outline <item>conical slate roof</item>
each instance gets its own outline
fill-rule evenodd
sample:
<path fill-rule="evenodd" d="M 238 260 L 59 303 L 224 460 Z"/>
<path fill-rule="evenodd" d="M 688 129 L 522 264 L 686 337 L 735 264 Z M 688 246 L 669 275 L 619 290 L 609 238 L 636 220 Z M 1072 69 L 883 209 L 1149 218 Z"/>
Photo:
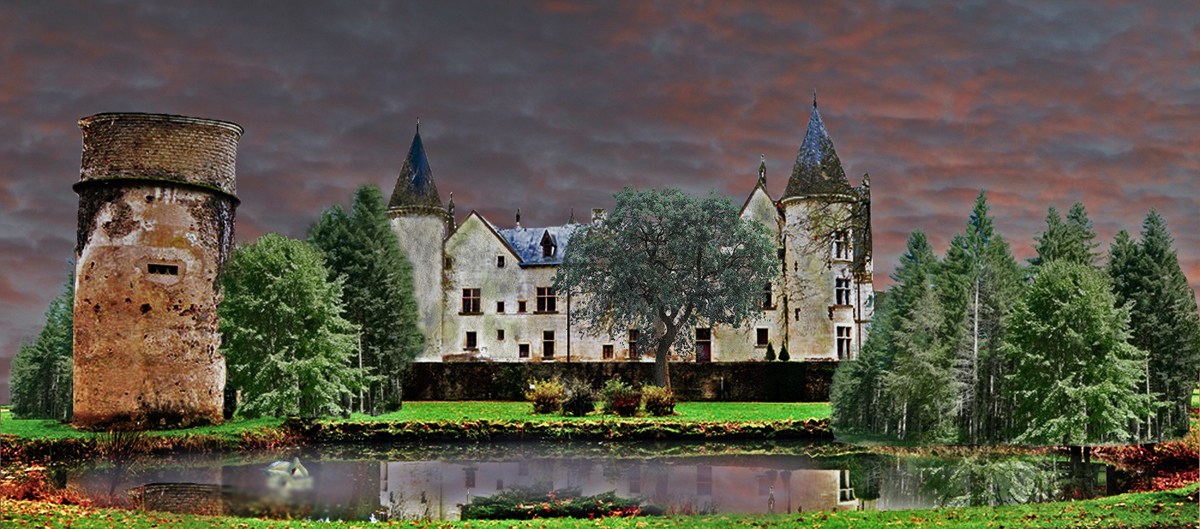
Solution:
<path fill-rule="evenodd" d="M 434 182 L 431 169 L 418 131 L 415 136 L 399 175 L 389 203 L 389 209 L 410 206 L 426 206 L 443 207 Z"/>
<path fill-rule="evenodd" d="M 783 198 L 806 195 L 838 193 L 847 193 L 851 190 L 845 173 L 820 116 L 815 99 L 806 134 L 798 153 L 796 161 Z"/>

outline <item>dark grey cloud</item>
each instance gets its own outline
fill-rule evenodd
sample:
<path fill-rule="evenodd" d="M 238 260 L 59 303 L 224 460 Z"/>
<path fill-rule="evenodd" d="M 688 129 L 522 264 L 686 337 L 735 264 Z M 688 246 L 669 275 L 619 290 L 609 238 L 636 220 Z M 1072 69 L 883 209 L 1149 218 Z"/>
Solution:
<path fill-rule="evenodd" d="M 572 210 L 586 219 L 592 207 L 608 207 L 620 187 L 675 186 L 703 194 L 713 187 L 741 201 L 755 181 L 759 153 L 767 157 L 769 189 L 781 193 L 804 131 L 813 90 L 817 90 L 823 115 L 852 181 L 870 171 L 875 195 L 877 278 L 882 286 L 911 229 L 924 229 L 939 250 L 961 229 L 978 190 L 988 189 L 997 223 L 1022 258 L 1048 207 L 1085 201 L 1103 240 L 1122 228 L 1136 233 L 1148 208 L 1157 207 L 1171 224 L 1186 274 L 1200 285 L 1200 221 L 1196 220 L 1200 159 L 1200 10 L 1180 2 L 879 2 L 653 4 L 393 2 L 26 2 L 0 5 L 0 173 L 0 402 L 5 401 L 8 364 L 20 341 L 38 330 L 46 305 L 61 286 L 73 245 L 77 199 L 69 187 L 77 179 L 81 142 L 75 119 L 104 111 L 162 112 L 229 120 L 246 127 L 238 157 L 238 239 L 245 242 L 270 230 L 301 238 L 323 207 L 346 202 L 357 185 L 374 183 L 390 193 L 417 119 L 443 199 L 453 192 L 460 217 L 475 209 L 505 227 L 520 206 L 525 225 L 563 223 Z"/>

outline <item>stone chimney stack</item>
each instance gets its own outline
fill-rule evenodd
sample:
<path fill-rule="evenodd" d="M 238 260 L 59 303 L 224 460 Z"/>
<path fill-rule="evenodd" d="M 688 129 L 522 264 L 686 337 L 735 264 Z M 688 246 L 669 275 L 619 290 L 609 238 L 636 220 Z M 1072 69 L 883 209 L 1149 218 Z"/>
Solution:
<path fill-rule="evenodd" d="M 221 300 L 217 276 L 234 246 L 234 215 L 236 206 L 235 167 L 237 143 L 244 129 L 234 123 L 160 114 L 104 113 L 79 120 L 83 141 L 80 181 L 73 186 L 80 198 L 77 233 L 74 316 L 74 424 L 88 428 L 121 427 L 145 428 L 221 422 L 226 363 L 219 350 L 217 306 Z"/>

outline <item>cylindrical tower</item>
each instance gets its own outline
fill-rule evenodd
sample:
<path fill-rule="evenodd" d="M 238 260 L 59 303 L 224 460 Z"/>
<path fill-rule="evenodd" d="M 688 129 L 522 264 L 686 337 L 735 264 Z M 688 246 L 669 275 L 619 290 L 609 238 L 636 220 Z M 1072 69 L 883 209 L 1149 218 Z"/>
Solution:
<path fill-rule="evenodd" d="M 77 426 L 176 426 L 221 421 L 226 364 L 219 350 L 217 307 L 221 299 L 217 276 L 233 247 L 234 211 L 239 202 L 235 193 L 235 164 L 237 143 L 243 131 L 236 123 L 160 114 L 104 113 L 78 120 L 84 137 L 80 181 L 73 186 L 80 198 L 77 234 L 74 315 L 74 421 Z"/>

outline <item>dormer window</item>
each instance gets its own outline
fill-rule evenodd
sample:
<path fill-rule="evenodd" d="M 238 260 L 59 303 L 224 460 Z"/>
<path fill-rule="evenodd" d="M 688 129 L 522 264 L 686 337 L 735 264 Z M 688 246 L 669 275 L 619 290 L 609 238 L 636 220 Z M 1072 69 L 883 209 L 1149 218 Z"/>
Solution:
<path fill-rule="evenodd" d="M 543 249 L 542 256 L 544 258 L 552 258 L 555 252 L 556 246 L 553 239 L 547 230 L 544 234 L 540 243 Z"/>

